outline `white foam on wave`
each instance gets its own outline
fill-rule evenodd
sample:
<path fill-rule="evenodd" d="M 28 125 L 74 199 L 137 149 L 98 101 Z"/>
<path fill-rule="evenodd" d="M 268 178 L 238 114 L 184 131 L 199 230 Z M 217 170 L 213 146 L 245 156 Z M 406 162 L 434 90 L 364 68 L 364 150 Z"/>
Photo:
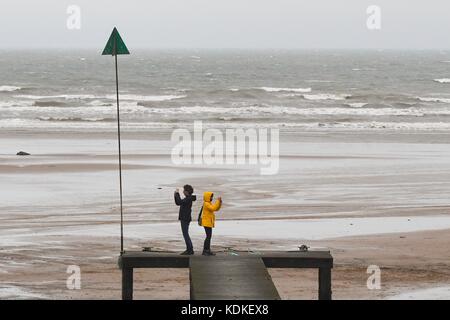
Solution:
<path fill-rule="evenodd" d="M 229 107 L 201 106 L 165 107 L 149 107 L 143 106 L 135 101 L 123 101 L 121 104 L 121 112 L 126 115 L 152 115 L 157 114 L 165 116 L 170 115 L 191 114 L 195 115 L 212 114 L 220 116 L 223 115 L 227 116 L 232 115 L 238 118 L 244 118 L 250 116 L 294 115 L 309 116 L 333 116 L 337 115 L 354 116 L 407 116 L 422 117 L 428 115 L 450 115 L 450 109 L 442 107 L 423 107 L 395 108 L 391 107 L 377 108 L 373 108 L 363 107 L 367 104 L 361 103 L 353 103 L 340 107 L 313 107 L 307 108 L 265 105 L 261 106 L 256 105 Z M 27 104 L 4 104 L 0 103 L 5 116 L 14 115 L 16 118 L 22 115 L 27 118 L 31 114 L 39 116 L 46 116 L 54 118 L 61 117 L 86 118 L 98 118 L 96 117 L 109 118 L 114 116 L 115 109 L 111 103 L 105 103 L 99 100 L 94 100 L 86 106 L 72 107 L 66 106 L 62 107 L 54 106 L 48 106 L 36 107 L 24 101 Z"/>
<path fill-rule="evenodd" d="M 28 130 L 32 131 L 37 129 L 52 132 L 76 131 L 101 132 L 117 130 L 117 124 L 113 121 L 44 121 L 37 119 L 23 119 L 18 118 L 14 119 L 0 119 L 0 129 L 11 130 Z M 135 131 L 150 130 L 162 128 L 169 129 L 175 128 L 177 124 L 165 122 L 134 122 L 122 121 L 121 126 L 125 131 Z"/>
<path fill-rule="evenodd" d="M 355 108 L 362 108 L 366 106 L 367 105 L 369 104 L 367 103 L 361 103 L 357 102 L 359 103 L 352 103 L 346 104 L 350 107 Z"/>
<path fill-rule="evenodd" d="M 341 122 L 325 123 L 307 124 L 306 126 L 311 129 L 318 129 L 316 128 L 325 129 L 350 130 L 350 131 L 369 130 L 381 130 L 404 131 L 446 131 L 450 130 L 450 123 L 440 122 L 379 122 L 373 121 L 371 122 Z M 297 126 L 304 127 L 304 124 L 286 124 L 287 127 L 292 126 Z"/>
<path fill-rule="evenodd" d="M 0 87 L 0 92 L 11 92 L 20 90 L 23 88 L 16 86 L 3 85 L 1 86 Z"/>
<path fill-rule="evenodd" d="M 99 100 L 94 100 L 88 103 L 88 105 L 92 106 L 97 106 L 95 107 L 101 106 L 99 107 L 111 106 L 113 105 L 111 101 L 105 102 L 107 101 Z"/>
<path fill-rule="evenodd" d="M 90 122 L 105 121 L 109 120 L 113 121 L 115 119 L 111 118 L 106 118 L 98 117 L 86 118 L 80 117 L 82 118 L 70 117 L 63 117 L 65 116 L 57 117 L 42 116 L 37 118 L 38 120 L 47 121 L 71 121 L 73 122 L 84 121 Z"/>
<path fill-rule="evenodd" d="M 353 68 L 352 71 L 376 71 L 376 69 L 372 68 L 364 67 L 366 68 Z"/>
<path fill-rule="evenodd" d="M 310 88 L 285 88 L 267 87 L 261 87 L 257 89 L 259 89 L 268 92 L 290 92 L 303 93 L 307 93 L 312 91 L 312 89 Z"/>
<path fill-rule="evenodd" d="M 36 107 L 32 105 L 32 101 L 27 103 L 19 105 L 15 104 L 11 104 L 3 106 L 0 102 L 0 107 L 2 107 L 3 115 L 12 114 L 18 117 L 22 116 L 29 117 L 30 115 L 43 116 L 47 116 L 55 118 L 60 117 L 71 117 L 78 118 L 87 117 L 89 118 L 104 117 L 108 118 L 114 116 L 116 109 L 110 104 L 75 107 L 71 107 L 63 106 L 65 107 L 52 106 Z M 139 106 L 137 102 L 124 102 L 121 103 L 120 108 L 121 113 L 126 114 L 141 114 L 149 111 L 150 108 Z"/>
<path fill-rule="evenodd" d="M 22 100 L 18 101 L 0 101 L 0 107 L 3 108 L 19 108 L 23 107 L 32 106 L 33 105 L 33 101 L 27 101 Z"/>
<path fill-rule="evenodd" d="M 450 103 L 450 98 L 434 97 L 420 97 L 416 98 L 423 102 L 429 102 L 446 103 Z"/>
<path fill-rule="evenodd" d="M 418 122 L 414 123 L 406 122 L 347 122 L 313 123 L 309 122 L 303 123 L 287 122 L 264 122 L 258 123 L 252 122 L 231 122 L 223 120 L 219 122 L 211 122 L 209 121 L 204 123 L 204 128 L 231 128 L 235 127 L 242 128 L 254 128 L 261 127 L 266 128 L 270 127 L 289 130 L 289 128 L 306 130 L 321 131 L 325 130 L 348 131 L 386 130 L 391 131 L 450 131 L 450 123 L 436 122 Z M 116 126 L 115 121 L 43 121 L 36 119 L 2 119 L 0 122 L 0 129 L 11 130 L 34 130 L 38 129 L 52 132 L 88 130 L 89 132 L 102 131 L 112 131 L 116 130 Z M 187 123 L 181 121 L 173 122 L 162 121 L 142 122 L 132 122 L 123 120 L 121 125 L 124 130 L 129 131 L 136 131 L 160 129 L 172 129 L 180 127 L 184 127 Z"/>
<path fill-rule="evenodd" d="M 35 100 L 52 99 L 58 99 L 75 100 L 80 99 L 78 100 L 87 99 L 93 99 L 97 97 L 95 95 L 87 94 L 68 94 L 66 95 L 49 95 L 45 96 L 37 95 L 17 95 L 13 97 L 18 98 Z"/>
<path fill-rule="evenodd" d="M 149 96 L 147 95 L 143 95 L 123 94 L 125 95 L 120 95 L 120 99 L 123 100 L 135 101 L 148 102 L 157 102 L 168 101 L 178 99 L 186 98 L 188 96 L 184 95 L 153 95 Z M 106 98 L 109 99 L 116 99 L 116 95 L 107 95 Z"/>
<path fill-rule="evenodd" d="M 311 95 L 305 94 L 304 93 L 303 98 L 307 100 L 312 100 L 316 101 L 325 100 L 344 100 L 351 97 L 351 95 L 349 94 L 333 94 L 323 93 L 321 94 L 309 94 Z"/>
<path fill-rule="evenodd" d="M 450 109 L 446 108 L 418 108 L 414 107 L 406 108 L 363 108 L 362 106 L 354 107 L 339 107 L 317 108 L 302 108 L 278 106 L 254 106 L 232 107 L 187 106 L 183 107 L 159 108 L 147 108 L 146 113 L 163 114 L 220 114 L 241 116 L 249 115 L 253 116 L 262 115 L 276 115 L 329 116 L 337 115 L 360 116 L 409 116 L 422 117 L 426 115 L 450 115 Z"/>
<path fill-rule="evenodd" d="M 71 100 L 100 99 L 116 100 L 116 95 L 103 95 L 81 94 L 68 94 L 66 95 L 49 95 L 45 96 L 35 95 L 17 95 L 14 97 L 19 98 L 36 100 L 49 99 L 60 99 Z M 119 96 L 121 100 L 136 101 L 152 101 L 156 102 L 167 101 L 184 98 L 187 96 L 185 95 L 142 95 L 124 94 Z"/>
<path fill-rule="evenodd" d="M 434 79 L 434 81 L 442 84 L 446 84 L 450 83 L 450 78 L 444 78 L 442 79 Z"/>

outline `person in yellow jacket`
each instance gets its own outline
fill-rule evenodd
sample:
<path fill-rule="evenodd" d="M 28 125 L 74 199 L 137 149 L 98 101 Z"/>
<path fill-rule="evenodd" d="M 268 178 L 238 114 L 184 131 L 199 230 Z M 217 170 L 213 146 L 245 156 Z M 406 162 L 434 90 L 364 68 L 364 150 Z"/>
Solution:
<path fill-rule="evenodd" d="M 215 226 L 215 211 L 220 210 L 222 203 L 221 197 L 217 198 L 219 199 L 213 203 L 212 203 L 214 195 L 213 192 L 204 192 L 204 200 L 202 209 L 201 220 L 201 225 L 205 228 L 206 238 L 204 244 L 203 255 L 210 256 L 216 255 L 210 249 L 212 234 L 212 230 Z"/>

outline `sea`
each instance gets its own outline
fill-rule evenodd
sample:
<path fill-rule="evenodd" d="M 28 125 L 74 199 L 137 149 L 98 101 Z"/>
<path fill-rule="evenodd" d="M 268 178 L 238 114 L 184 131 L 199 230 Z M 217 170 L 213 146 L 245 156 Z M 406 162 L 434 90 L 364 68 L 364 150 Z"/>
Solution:
<path fill-rule="evenodd" d="M 121 126 L 123 130 L 138 131 L 172 129 L 186 126 L 201 119 L 205 127 L 277 127 L 283 130 L 312 131 L 342 130 L 347 131 L 450 131 L 450 51 L 328 50 L 153 50 L 135 49 L 131 54 L 118 57 Z M 0 50 L 0 131 L 61 131 L 106 132 L 116 130 L 116 102 L 114 57 L 101 55 L 101 50 Z"/>

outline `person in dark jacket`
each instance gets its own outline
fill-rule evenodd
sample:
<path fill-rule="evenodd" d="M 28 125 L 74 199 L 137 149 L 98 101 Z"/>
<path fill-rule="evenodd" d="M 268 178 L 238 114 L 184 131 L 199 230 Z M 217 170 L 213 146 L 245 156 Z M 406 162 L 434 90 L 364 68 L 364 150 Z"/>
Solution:
<path fill-rule="evenodd" d="M 186 245 L 186 251 L 183 252 L 182 255 L 193 255 L 194 253 L 192 242 L 189 235 L 189 226 L 192 219 L 191 213 L 192 203 L 196 200 L 196 196 L 192 194 L 194 191 L 192 185 L 185 185 L 183 188 L 183 193 L 185 197 L 182 200 L 178 189 L 174 193 L 175 204 L 180 207 L 179 212 L 179 219 L 181 226 L 182 232 Z"/>

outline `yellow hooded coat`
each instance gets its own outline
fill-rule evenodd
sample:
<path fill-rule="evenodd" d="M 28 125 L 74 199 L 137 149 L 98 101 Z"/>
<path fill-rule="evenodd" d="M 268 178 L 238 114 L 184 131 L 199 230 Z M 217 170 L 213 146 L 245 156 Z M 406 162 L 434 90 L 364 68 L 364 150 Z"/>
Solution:
<path fill-rule="evenodd" d="M 204 200 L 202 214 L 202 225 L 203 227 L 207 227 L 214 228 L 215 226 L 215 211 L 216 211 L 220 210 L 221 206 L 221 201 L 217 200 L 213 203 L 211 203 L 211 197 L 213 194 L 213 192 L 204 192 Z"/>

